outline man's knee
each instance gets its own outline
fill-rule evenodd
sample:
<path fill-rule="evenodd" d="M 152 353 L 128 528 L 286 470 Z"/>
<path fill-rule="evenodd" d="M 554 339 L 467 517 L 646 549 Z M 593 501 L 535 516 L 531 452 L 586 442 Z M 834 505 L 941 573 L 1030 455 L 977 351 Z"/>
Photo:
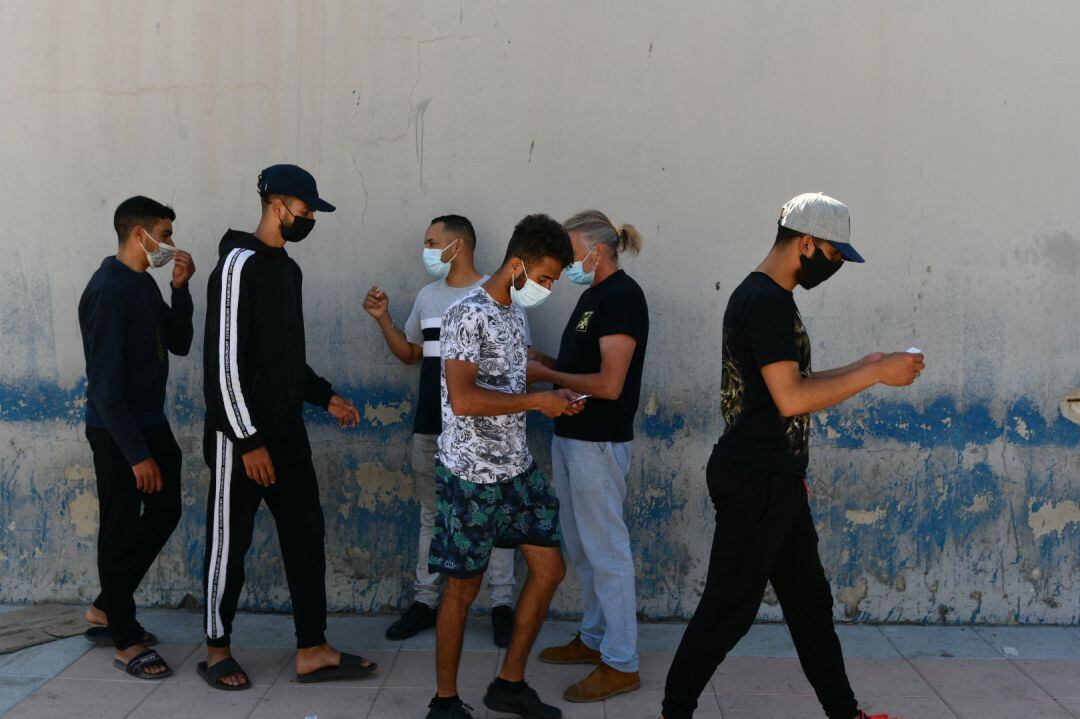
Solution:
<path fill-rule="evenodd" d="M 560 548 L 544 548 L 534 553 L 534 561 L 530 563 L 529 570 L 531 578 L 542 585 L 551 589 L 557 588 L 565 578 L 566 570 Z"/>
<path fill-rule="evenodd" d="M 483 579 L 483 575 L 467 578 L 447 577 L 443 600 L 444 604 L 447 600 L 457 603 L 471 604 L 479 593 L 482 586 Z"/>

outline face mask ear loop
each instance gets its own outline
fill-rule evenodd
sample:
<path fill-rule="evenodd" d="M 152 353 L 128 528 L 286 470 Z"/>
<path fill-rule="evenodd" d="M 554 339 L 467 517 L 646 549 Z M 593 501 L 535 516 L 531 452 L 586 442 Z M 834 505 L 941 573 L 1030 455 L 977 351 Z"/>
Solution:
<path fill-rule="evenodd" d="M 444 261 L 448 264 L 452 263 L 455 258 L 460 254 L 460 249 L 457 253 L 448 260 Z M 460 238 L 456 238 L 451 244 L 455 244 L 460 242 Z M 445 248 L 443 248 L 443 252 L 451 246 L 449 245 Z M 441 256 L 440 252 L 440 261 L 442 261 Z"/>

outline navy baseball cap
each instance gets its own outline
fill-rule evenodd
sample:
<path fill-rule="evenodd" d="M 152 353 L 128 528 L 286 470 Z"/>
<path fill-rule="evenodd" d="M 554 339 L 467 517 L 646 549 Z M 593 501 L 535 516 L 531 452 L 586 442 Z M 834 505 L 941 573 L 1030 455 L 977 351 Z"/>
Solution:
<path fill-rule="evenodd" d="M 311 174 L 298 166 L 290 164 L 278 164 L 265 168 L 260 174 L 258 180 L 258 190 L 260 194 L 269 193 L 295 197 L 306 203 L 312 210 L 324 212 L 335 212 L 335 206 L 319 197 L 315 180 Z"/>

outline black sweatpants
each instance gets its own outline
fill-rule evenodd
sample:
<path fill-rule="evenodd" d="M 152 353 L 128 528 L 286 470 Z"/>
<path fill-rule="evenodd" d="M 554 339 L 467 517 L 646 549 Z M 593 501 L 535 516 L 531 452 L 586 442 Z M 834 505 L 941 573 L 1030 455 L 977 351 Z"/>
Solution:
<path fill-rule="evenodd" d="M 833 597 L 818 554 L 818 538 L 811 515 L 803 478 L 775 475 L 725 465 L 714 453 L 707 468 L 707 483 L 716 511 L 716 526 L 704 594 L 686 630 L 668 674 L 662 710 L 666 719 L 688 719 L 697 707 L 697 700 L 724 657 L 750 629 L 762 600 L 767 581 L 772 581 L 804 671 L 829 719 L 853 719 L 859 712 L 845 670 L 840 644 L 832 624 Z"/>
<path fill-rule="evenodd" d="M 224 433 L 209 431 L 204 438 L 204 453 L 212 474 L 207 505 L 207 532 L 204 577 L 206 604 L 205 626 L 208 646 L 229 647 L 233 620 L 244 581 L 244 558 L 251 544 L 256 513 L 264 499 L 275 521 L 288 585 L 291 595 L 298 649 L 325 644 L 326 612 L 324 534 L 324 519 L 320 503 L 318 486 L 306 432 L 301 424 L 287 437 L 267 439 L 266 444 L 274 466 L 276 483 L 265 488 L 247 477 L 241 455 Z"/>
<path fill-rule="evenodd" d="M 162 471 L 163 491 L 147 494 L 137 489 L 132 468 L 107 430 L 101 427 L 86 426 L 86 436 L 91 446 L 97 483 L 99 506 L 98 565 L 101 592 L 93 604 L 108 615 L 108 627 L 118 649 L 125 649 L 142 641 L 144 631 L 137 621 L 134 594 L 149 568 L 177 525 L 181 515 L 180 482 L 182 455 L 168 423 L 140 429 L 152 457 Z"/>

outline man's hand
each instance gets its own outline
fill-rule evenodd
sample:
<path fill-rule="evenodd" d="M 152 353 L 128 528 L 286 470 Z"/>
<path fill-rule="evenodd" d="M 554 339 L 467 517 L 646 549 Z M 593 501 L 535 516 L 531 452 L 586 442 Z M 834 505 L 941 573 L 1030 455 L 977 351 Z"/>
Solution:
<path fill-rule="evenodd" d="M 268 451 L 264 446 L 241 455 L 246 473 L 250 479 L 263 486 L 269 486 L 276 483 L 276 477 L 272 461 Z"/>
<path fill-rule="evenodd" d="M 910 386 L 925 368 L 924 355 L 906 352 L 890 353 L 877 361 L 879 374 L 879 381 L 889 386 Z"/>
<path fill-rule="evenodd" d="M 575 415 L 584 410 L 587 399 L 576 399 L 582 395 L 570 389 L 561 389 L 556 392 L 571 401 L 564 413 L 565 417 Z"/>
<path fill-rule="evenodd" d="M 376 320 L 381 320 L 388 312 L 388 295 L 378 287 L 374 286 L 369 291 L 364 299 L 363 306 L 364 310 Z"/>
<path fill-rule="evenodd" d="M 882 352 L 876 352 L 866 356 L 859 361 L 858 366 L 864 366 L 876 363 L 880 361 L 886 357 L 886 353 Z"/>
<path fill-rule="evenodd" d="M 173 254 L 173 266 L 172 279 L 171 283 L 174 288 L 179 289 L 186 287 L 190 279 L 196 271 L 191 255 L 187 252 L 180 250 L 176 250 Z"/>
<path fill-rule="evenodd" d="M 148 494 L 156 492 L 162 491 L 163 487 L 163 482 L 160 469 L 153 458 L 148 458 L 132 466 L 137 489 Z"/>
<path fill-rule="evenodd" d="M 544 392 L 536 393 L 536 399 L 538 403 L 537 410 L 549 418 L 554 418 L 571 413 L 576 413 L 576 411 L 570 412 L 572 399 L 578 395 L 566 390 L 556 390 Z"/>
<path fill-rule="evenodd" d="M 529 359 L 527 366 L 527 384 L 534 384 L 532 383 L 547 381 L 548 369 L 541 361 L 534 359 Z"/>
<path fill-rule="evenodd" d="M 328 405 L 327 410 L 330 414 L 336 418 L 341 428 L 352 428 L 357 426 L 360 421 L 360 416 L 358 410 L 350 400 L 335 394 L 332 397 Z"/>

